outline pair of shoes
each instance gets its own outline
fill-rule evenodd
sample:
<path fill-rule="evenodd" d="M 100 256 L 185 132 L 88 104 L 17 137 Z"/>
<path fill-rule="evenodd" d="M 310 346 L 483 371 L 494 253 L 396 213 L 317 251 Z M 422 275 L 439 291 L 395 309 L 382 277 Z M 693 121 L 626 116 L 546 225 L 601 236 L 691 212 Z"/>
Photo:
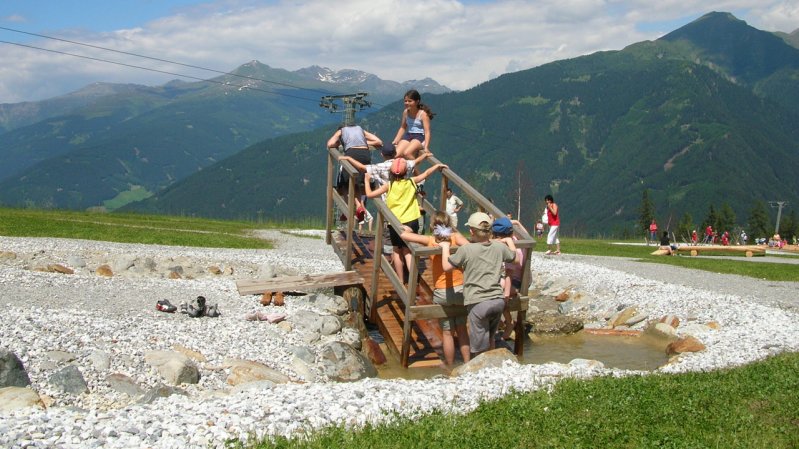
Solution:
<path fill-rule="evenodd" d="M 156 304 L 155 308 L 159 311 L 169 313 L 174 313 L 177 309 L 177 307 L 170 303 L 168 300 L 164 299 L 165 300 L 159 300 Z"/>
<path fill-rule="evenodd" d="M 261 304 L 265 306 L 271 305 L 272 301 L 272 297 L 273 293 L 271 292 L 264 292 L 261 299 Z"/>
<path fill-rule="evenodd" d="M 198 296 L 195 301 L 187 305 L 187 313 L 190 317 L 194 318 L 198 318 L 204 316 L 207 311 L 206 302 L 206 298 L 202 296 Z"/>
<path fill-rule="evenodd" d="M 284 297 L 284 293 L 282 292 L 277 292 L 274 298 L 274 305 L 277 306 L 284 306 L 285 304 Z"/>

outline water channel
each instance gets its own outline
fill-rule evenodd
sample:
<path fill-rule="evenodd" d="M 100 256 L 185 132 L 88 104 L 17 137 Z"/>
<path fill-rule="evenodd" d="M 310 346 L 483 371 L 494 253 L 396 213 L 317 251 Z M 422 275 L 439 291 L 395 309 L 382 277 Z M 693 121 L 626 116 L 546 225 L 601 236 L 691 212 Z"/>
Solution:
<path fill-rule="evenodd" d="M 647 335 L 635 336 L 618 336 L 596 335 L 581 331 L 573 334 L 553 336 L 528 336 L 524 343 L 524 354 L 518 361 L 523 364 L 567 363 L 575 359 L 586 359 L 600 361 L 608 368 L 652 371 L 666 363 L 668 359 L 665 351 L 668 341 Z M 444 369 L 437 367 L 403 369 L 395 358 L 389 356 L 387 363 L 377 369 L 380 378 L 426 379 L 445 374 Z M 456 360 L 456 364 L 462 363 Z"/>

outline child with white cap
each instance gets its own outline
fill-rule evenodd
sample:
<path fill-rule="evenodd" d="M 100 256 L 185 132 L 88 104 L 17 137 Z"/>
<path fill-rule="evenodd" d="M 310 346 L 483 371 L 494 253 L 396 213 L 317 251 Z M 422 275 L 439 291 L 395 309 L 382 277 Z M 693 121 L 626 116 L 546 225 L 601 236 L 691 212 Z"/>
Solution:
<path fill-rule="evenodd" d="M 477 212 L 472 214 L 467 222 L 470 232 L 472 243 L 461 247 L 455 254 L 450 254 L 450 243 L 445 241 L 438 243 L 442 250 L 442 267 L 447 272 L 460 267 L 464 272 L 464 304 L 467 308 L 471 351 L 474 355 L 494 348 L 494 339 L 505 304 L 500 278 L 504 275 L 503 262 L 519 263 L 515 246 L 511 240 L 505 244 L 491 240 L 491 219 L 486 213 Z"/>

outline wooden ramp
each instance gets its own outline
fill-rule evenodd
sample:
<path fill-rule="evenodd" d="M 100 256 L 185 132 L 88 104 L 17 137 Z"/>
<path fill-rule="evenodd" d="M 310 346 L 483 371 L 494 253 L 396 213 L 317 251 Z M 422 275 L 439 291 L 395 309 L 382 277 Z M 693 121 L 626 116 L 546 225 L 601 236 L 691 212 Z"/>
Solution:
<path fill-rule="evenodd" d="M 364 316 L 369 317 L 378 327 L 390 352 L 398 359 L 401 354 L 405 317 L 405 306 L 387 278 L 379 275 L 377 281 L 377 293 L 376 297 L 364 302 Z M 441 330 L 437 319 L 417 320 L 411 325 L 411 340 L 408 367 L 421 367 L 435 365 L 441 363 Z M 352 262 L 352 271 L 358 274 L 363 280 L 364 291 L 368 293 L 374 277 L 374 236 L 353 233 Z M 425 266 L 421 278 L 420 286 L 417 290 L 417 305 L 432 305 L 432 293 L 427 287 L 431 282 L 431 270 Z M 341 232 L 336 232 L 334 248 L 341 257 L 347 252 L 347 241 Z"/>

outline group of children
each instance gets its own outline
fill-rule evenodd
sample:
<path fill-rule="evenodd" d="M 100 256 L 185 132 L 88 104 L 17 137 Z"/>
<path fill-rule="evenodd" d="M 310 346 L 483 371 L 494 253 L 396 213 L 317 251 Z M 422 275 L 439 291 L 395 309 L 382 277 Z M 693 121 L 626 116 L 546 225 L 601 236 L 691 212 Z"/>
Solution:
<path fill-rule="evenodd" d="M 460 353 L 464 361 L 469 361 L 471 356 L 495 348 L 494 336 L 498 329 L 501 317 L 505 312 L 505 338 L 509 338 L 513 328 L 512 318 L 507 306 L 510 299 L 521 286 L 522 277 L 523 252 L 514 245 L 513 228 L 514 224 L 507 216 L 493 219 L 483 212 L 475 212 L 468 218 L 469 240 L 452 225 L 450 216 L 444 211 L 437 211 L 431 219 L 429 236 L 419 234 L 419 219 L 422 213 L 417 197 L 418 185 L 435 172 L 448 167 L 437 163 L 421 173 L 415 167 L 430 154 L 430 122 L 434 114 L 421 100 L 419 93 L 412 89 L 404 97 L 405 108 L 400 127 L 391 145 L 385 145 L 375 136 L 354 125 L 343 127 L 328 141 L 328 146 L 334 148 L 343 145 L 345 150 L 339 160 L 348 162 L 363 174 L 364 197 L 358 200 L 356 213 L 365 210 L 363 202 L 367 198 L 382 197 L 387 206 L 402 225 L 401 231 L 389 226 L 389 237 L 392 247 L 391 262 L 399 278 L 403 279 L 412 257 L 408 242 L 442 249 L 441 255 L 432 255 L 430 259 L 434 282 L 433 299 L 438 304 L 465 307 L 466 316 L 440 319 L 443 336 L 443 349 L 447 366 L 454 365 L 456 335 Z M 371 164 L 360 152 L 365 144 L 380 147 L 384 162 Z"/>

